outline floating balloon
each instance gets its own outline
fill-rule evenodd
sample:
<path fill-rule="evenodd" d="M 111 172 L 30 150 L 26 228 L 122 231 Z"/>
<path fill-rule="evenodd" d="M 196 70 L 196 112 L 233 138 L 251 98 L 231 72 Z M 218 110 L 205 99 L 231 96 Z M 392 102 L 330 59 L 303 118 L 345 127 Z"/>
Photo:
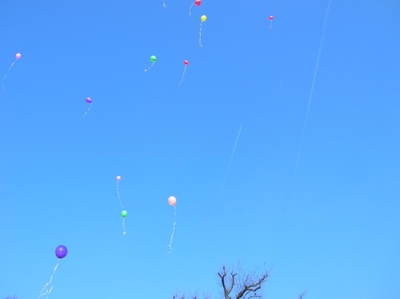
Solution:
<path fill-rule="evenodd" d="M 184 60 L 184 68 L 181 80 L 178 86 L 180 86 L 182 83 L 183 82 L 186 71 L 187 65 L 188 67 L 189 62 L 188 60 Z"/>
<path fill-rule="evenodd" d="M 170 196 L 168 199 L 168 201 L 169 205 L 174 206 L 176 205 L 176 198 L 174 196 Z"/>
<path fill-rule="evenodd" d="M 57 247 L 55 251 L 55 256 L 56 254 L 57 258 L 61 259 L 65 258 L 68 252 L 67 248 L 63 245 L 61 245 Z"/>
<path fill-rule="evenodd" d="M 61 259 L 65 258 L 68 252 L 67 248 L 63 245 L 59 245 L 55 250 L 55 254 L 58 259 L 58 261 L 48 282 L 45 284 L 40 293 L 38 299 L 44 296 L 48 296 L 51 292 L 53 288 L 52 281 L 54 275 L 56 271 L 61 260 Z"/>
<path fill-rule="evenodd" d="M 117 176 L 116 178 L 117 190 L 117 194 L 118 200 L 120 204 L 120 206 L 122 210 L 121 214 L 123 218 L 122 221 L 123 235 L 127 234 L 126 233 L 125 226 L 125 220 L 124 218 L 126 217 L 127 213 L 124 207 L 120 198 L 119 185 L 120 179 L 121 181 L 121 176 Z"/>
<path fill-rule="evenodd" d="M 88 110 L 84 113 L 83 117 L 89 112 L 92 106 L 92 102 L 93 102 L 91 98 L 89 97 L 88 96 L 85 100 L 86 103 L 90 105 L 89 106 Z"/>
<path fill-rule="evenodd" d="M 169 206 L 170 205 L 174 207 L 174 220 L 172 233 L 170 239 L 169 247 L 170 249 L 169 253 L 173 252 L 172 251 L 172 245 L 174 234 L 176 222 L 176 201 L 177 203 L 176 197 L 172 196 L 171 195 L 168 199 Z"/>
<path fill-rule="evenodd" d="M 201 4 L 201 0 L 196 0 L 193 2 L 192 3 L 189 9 L 189 16 L 191 16 L 191 11 L 194 4 L 197 6 L 200 6 Z"/>
<path fill-rule="evenodd" d="M 272 29 L 272 22 L 274 18 L 275 17 L 271 15 L 270 17 L 269 15 L 270 25 L 270 29 Z"/>
<path fill-rule="evenodd" d="M 200 19 L 201 19 L 199 34 L 199 44 L 201 48 L 202 46 L 202 27 L 203 21 L 204 23 L 207 19 L 207 16 L 206 15 L 202 15 Z"/>
<path fill-rule="evenodd" d="M 14 65 L 16 61 L 20 59 L 22 55 L 19 53 L 18 52 L 15 56 L 16 59 L 11 65 L 7 71 L 3 79 L 2 86 L 3 91 L 4 89 L 4 82 L 9 72 Z"/>
<path fill-rule="evenodd" d="M 152 63 L 149 67 L 144 70 L 146 72 L 155 64 L 156 60 L 156 56 L 152 55 L 151 57 L 150 55 L 150 60 Z"/>

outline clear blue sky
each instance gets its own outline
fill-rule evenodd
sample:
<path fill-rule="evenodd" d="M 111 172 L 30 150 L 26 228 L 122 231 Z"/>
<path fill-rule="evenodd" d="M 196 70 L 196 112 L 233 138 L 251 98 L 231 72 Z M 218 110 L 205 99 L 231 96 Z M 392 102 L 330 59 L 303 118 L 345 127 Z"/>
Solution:
<path fill-rule="evenodd" d="M 209 290 L 218 298 L 220 293 L 216 273 L 222 263 L 230 265 L 243 261 L 245 269 L 274 268 L 263 292 L 269 298 L 295 298 L 300 291 L 308 290 L 307 299 L 368 298 L 399 298 L 400 236 L 399 214 L 400 148 L 400 3 L 396 0 L 344 1 L 332 0 L 310 111 L 295 179 L 293 175 L 328 1 L 203 1 L 200 7 L 194 6 L 190 18 L 188 12 L 191 1 L 166 0 L 167 8 L 162 8 L 162 0 L 140 1 L 21 1 L 3 0 L 0 5 L 0 69 L 5 73 L 19 51 L 22 55 L 8 74 L 0 99 L 0 297 L 16 294 L 21 299 L 36 299 L 58 261 L 53 252 L 58 244 L 66 245 L 70 252 L 61 262 L 54 277 L 51 299 L 90 298 L 168 298 L 178 288 L 184 291 Z M 178 197 L 176 227 L 172 254 L 167 254 L 174 216 L 166 199 L 171 195 Z M 129 214 L 126 220 L 127 235 L 123 236 L 115 177 L 121 175 L 120 197 Z M 209 17 L 203 25 L 203 49 L 197 44 L 201 14 Z M 190 62 L 183 84 L 178 88 L 186 58 Z M 150 55 L 157 55 L 157 63 L 147 72 L 142 71 L 151 64 Z M 87 108 L 86 97 L 93 99 L 92 110 L 82 119 Z M 242 128 L 234 155 L 227 171 L 239 129 Z M 269 29 L 268 15 L 274 15 L 273 28 Z"/>

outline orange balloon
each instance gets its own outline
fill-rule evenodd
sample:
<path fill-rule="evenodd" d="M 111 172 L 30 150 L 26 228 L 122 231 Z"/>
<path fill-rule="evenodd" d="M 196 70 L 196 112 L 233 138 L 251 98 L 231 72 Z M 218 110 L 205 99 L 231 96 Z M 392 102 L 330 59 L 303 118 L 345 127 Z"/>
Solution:
<path fill-rule="evenodd" d="M 174 196 L 170 196 L 168 199 L 168 201 L 169 205 L 174 206 L 176 205 L 176 201 L 177 201 L 175 197 Z"/>

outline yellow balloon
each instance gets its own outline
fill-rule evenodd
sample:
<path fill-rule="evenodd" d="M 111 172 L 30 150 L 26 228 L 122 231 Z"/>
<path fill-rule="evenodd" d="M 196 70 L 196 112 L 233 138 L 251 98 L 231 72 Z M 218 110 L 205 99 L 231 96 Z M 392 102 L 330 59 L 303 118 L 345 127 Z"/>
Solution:
<path fill-rule="evenodd" d="M 205 22 L 207 18 L 206 15 L 202 15 L 201 17 L 201 21 L 204 22 Z"/>

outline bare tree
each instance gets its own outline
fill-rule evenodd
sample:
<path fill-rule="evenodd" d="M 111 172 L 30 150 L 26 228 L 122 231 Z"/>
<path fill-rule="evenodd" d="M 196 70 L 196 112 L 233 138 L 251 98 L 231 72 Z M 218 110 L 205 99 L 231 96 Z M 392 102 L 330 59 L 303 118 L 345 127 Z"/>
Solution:
<path fill-rule="evenodd" d="M 264 284 L 269 276 L 269 272 L 266 270 L 257 275 L 256 271 L 244 272 L 240 266 L 236 272 L 233 268 L 228 271 L 226 267 L 222 265 L 222 269 L 217 273 L 220 284 L 221 285 L 224 299 L 248 299 L 263 298 L 261 291 Z M 191 295 L 186 295 L 179 292 L 175 292 L 171 299 L 211 299 L 210 293 L 203 293 L 201 297 L 199 296 L 197 292 Z M 304 299 L 305 292 L 299 295 L 298 299 Z"/>
<path fill-rule="evenodd" d="M 243 271 L 239 271 L 243 273 L 239 273 L 233 269 L 228 274 L 225 265 L 218 273 L 223 290 L 224 298 L 227 299 L 232 299 L 232 292 L 235 299 L 241 299 L 262 298 L 262 295 L 260 291 L 262 287 L 269 275 L 269 274 L 266 270 L 258 276 L 255 272 L 245 273 Z"/>

